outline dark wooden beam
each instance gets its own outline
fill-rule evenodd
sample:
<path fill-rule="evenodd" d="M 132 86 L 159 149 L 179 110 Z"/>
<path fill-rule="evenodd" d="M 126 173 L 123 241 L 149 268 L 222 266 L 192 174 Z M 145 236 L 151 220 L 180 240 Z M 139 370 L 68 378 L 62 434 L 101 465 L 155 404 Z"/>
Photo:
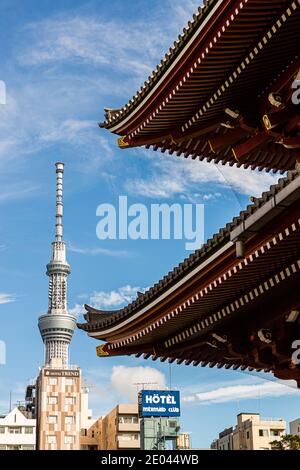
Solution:
<path fill-rule="evenodd" d="M 257 149 L 262 145 L 266 143 L 266 142 L 271 139 L 269 135 L 263 132 L 261 132 L 252 137 L 241 144 L 231 149 L 235 158 L 238 162 L 244 162 L 247 158 L 251 152 Z"/>
<path fill-rule="evenodd" d="M 209 144 L 212 152 L 215 153 L 223 149 L 233 145 L 247 136 L 247 134 L 244 130 L 239 127 L 236 128 L 231 130 L 230 130 L 226 133 L 222 135 L 216 137 L 209 140 L 208 141 Z"/>

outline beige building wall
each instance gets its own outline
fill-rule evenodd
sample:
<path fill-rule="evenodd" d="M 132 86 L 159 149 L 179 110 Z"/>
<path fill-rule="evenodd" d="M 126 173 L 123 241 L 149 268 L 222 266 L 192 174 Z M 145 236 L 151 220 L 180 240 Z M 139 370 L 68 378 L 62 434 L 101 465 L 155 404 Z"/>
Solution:
<path fill-rule="evenodd" d="M 190 434 L 188 433 L 179 433 L 178 437 L 177 438 L 177 449 L 180 450 L 187 450 L 191 448 L 191 443 Z"/>
<path fill-rule="evenodd" d="M 217 447 L 215 447 L 219 450 L 233 450 L 233 428 L 228 428 L 230 429 L 225 429 L 221 434 L 220 432 L 219 438 L 217 441 Z"/>
<path fill-rule="evenodd" d="M 37 382 L 37 449 L 42 450 L 75 450 L 80 448 L 80 442 L 79 442 L 81 422 L 81 370 L 77 367 L 65 369 L 52 368 L 46 367 L 42 368 L 38 377 Z"/>
<path fill-rule="evenodd" d="M 89 428 L 83 428 L 81 429 L 80 440 L 80 450 L 99 450 L 100 448 L 99 437 L 99 423 L 101 423 L 101 417 L 100 419 L 95 421 Z"/>
<path fill-rule="evenodd" d="M 132 404 L 120 404 L 104 417 L 98 420 L 97 428 L 99 447 L 102 450 L 134 449 L 140 449 L 140 421 L 138 415 L 138 405 Z"/>
<path fill-rule="evenodd" d="M 241 414 L 237 416 L 238 423 L 236 429 L 235 427 L 233 438 L 235 450 L 271 450 L 271 442 L 280 439 L 286 432 L 286 422 L 283 420 L 274 420 L 272 419 L 262 420 L 259 414 Z"/>
<path fill-rule="evenodd" d="M 233 430 L 229 429 L 222 432 L 216 441 L 216 448 L 219 450 L 243 450 L 271 450 L 271 442 L 280 439 L 286 432 L 286 422 L 282 419 L 261 419 L 260 414 L 242 413 L 237 416 L 237 424 Z"/>
<path fill-rule="evenodd" d="M 299 435 L 300 437 L 300 418 L 290 422 L 289 428 L 290 426 L 290 434 L 295 435 Z"/>

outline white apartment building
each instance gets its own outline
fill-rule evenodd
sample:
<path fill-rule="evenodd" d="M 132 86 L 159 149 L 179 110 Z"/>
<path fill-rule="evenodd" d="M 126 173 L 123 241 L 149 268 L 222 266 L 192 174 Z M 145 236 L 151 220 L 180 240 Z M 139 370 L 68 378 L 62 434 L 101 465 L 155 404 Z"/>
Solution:
<path fill-rule="evenodd" d="M 36 442 L 36 420 L 27 418 L 16 406 L 9 414 L 4 417 L 0 417 L 0 450 L 35 450 Z"/>
<path fill-rule="evenodd" d="M 261 418 L 259 413 L 240 413 L 237 417 L 237 425 L 233 428 L 227 429 L 220 433 L 218 439 L 214 441 L 213 448 L 219 450 L 272 450 L 271 442 L 278 440 L 286 433 L 286 424 L 285 420 L 281 419 Z"/>

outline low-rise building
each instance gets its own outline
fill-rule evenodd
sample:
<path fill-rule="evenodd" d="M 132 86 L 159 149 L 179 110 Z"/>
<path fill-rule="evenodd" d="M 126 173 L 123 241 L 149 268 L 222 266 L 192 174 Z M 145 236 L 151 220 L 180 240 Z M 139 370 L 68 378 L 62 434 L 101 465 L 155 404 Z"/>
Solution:
<path fill-rule="evenodd" d="M 134 449 L 140 449 L 140 422 L 138 414 L 138 405 L 132 404 L 118 404 L 113 410 L 100 420 L 98 427 L 99 433 L 99 444 L 101 450 Z"/>
<path fill-rule="evenodd" d="M 289 426 L 290 430 L 290 434 L 292 435 L 296 435 L 300 436 L 300 418 L 295 420 L 291 422 L 290 422 Z"/>
<path fill-rule="evenodd" d="M 36 420 L 31 418 L 27 418 L 25 414 L 17 407 L 5 416 L 0 416 L 0 450 L 35 450 L 36 444 Z"/>
<path fill-rule="evenodd" d="M 217 441 L 217 449 L 220 450 L 233 450 L 233 427 L 229 428 L 224 430 L 224 431 L 219 434 L 219 438 Z"/>
<path fill-rule="evenodd" d="M 180 450 L 187 450 L 191 448 L 191 438 L 190 433 L 186 433 L 182 432 L 183 433 L 179 433 L 177 439 L 177 449 Z"/>
<path fill-rule="evenodd" d="M 213 448 L 219 450 L 271 450 L 272 448 L 271 442 L 278 440 L 286 433 L 286 423 L 284 419 L 261 418 L 259 413 L 240 413 L 237 417 L 237 425 L 233 428 L 225 429 L 213 443 Z"/>
<path fill-rule="evenodd" d="M 95 421 L 90 421 L 91 426 L 81 429 L 80 446 L 80 450 L 136 450 L 141 449 L 141 425 L 142 421 L 139 417 L 138 404 L 119 404 L 106 415 Z M 172 423 L 178 425 L 178 421 L 175 419 L 162 418 L 158 420 L 148 418 L 145 423 L 149 428 L 149 424 L 157 425 L 160 431 L 166 427 L 169 429 L 169 435 L 171 432 L 177 449 L 190 449 L 190 433 L 178 433 L 178 428 L 172 428 Z M 157 441 L 158 432 L 156 428 L 153 432 L 153 439 Z"/>

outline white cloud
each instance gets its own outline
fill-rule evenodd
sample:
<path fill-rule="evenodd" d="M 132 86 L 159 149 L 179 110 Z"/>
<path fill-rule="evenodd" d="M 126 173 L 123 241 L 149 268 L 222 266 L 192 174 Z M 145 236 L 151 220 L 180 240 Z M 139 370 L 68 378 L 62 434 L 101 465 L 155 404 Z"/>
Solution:
<path fill-rule="evenodd" d="M 161 198 L 166 199 L 173 195 L 178 194 L 184 191 L 184 187 L 180 179 L 176 180 L 176 178 L 173 179 L 165 175 L 161 176 L 155 177 L 149 180 L 130 180 L 125 183 L 125 190 L 130 193 L 132 193 L 146 197 L 159 199 Z"/>
<path fill-rule="evenodd" d="M 108 134 L 101 133 L 97 127 L 97 120 L 102 118 L 102 109 L 95 119 L 91 120 L 91 109 L 93 118 L 98 106 L 110 105 L 109 100 L 120 99 L 120 106 L 126 102 L 142 84 L 159 61 L 178 33 L 179 25 L 183 20 L 180 0 L 171 2 L 167 0 L 154 9 L 147 19 L 136 20 L 124 19 L 122 15 L 113 19 L 82 14 L 82 8 L 60 13 L 38 22 L 26 24 L 18 32 L 19 42 L 15 42 L 7 86 L 7 104 L 0 107 L 0 164 L 4 171 L 11 171 L 12 165 L 8 162 L 13 161 L 15 170 L 24 164 L 24 158 L 58 144 L 64 144 L 77 153 L 76 163 L 72 162 L 78 171 L 93 173 L 94 169 L 102 168 L 113 153 Z M 186 17 L 194 10 L 193 2 L 189 1 L 185 8 Z M 171 7 L 173 12 L 172 16 L 168 15 Z M 26 119 L 19 118 L 26 115 Z"/>
<path fill-rule="evenodd" d="M 77 318 L 82 314 L 85 312 L 83 305 L 79 304 L 75 304 L 74 308 L 68 309 L 69 314 L 70 314 L 76 317 Z"/>
<path fill-rule="evenodd" d="M 0 304 L 5 304 L 13 302 L 16 300 L 14 295 L 6 293 L 0 293 Z"/>
<path fill-rule="evenodd" d="M 191 12 L 195 13 L 198 9 L 198 7 L 204 2 L 202 2 L 198 0 L 186 0 L 183 2 L 181 1 L 177 2 L 173 0 L 169 2 L 174 12 L 174 17 L 173 21 L 176 21 L 178 24 L 177 30 L 179 30 L 184 27 L 191 18 Z"/>
<path fill-rule="evenodd" d="M 186 192 L 190 193 L 193 187 L 197 187 L 198 192 L 201 186 L 205 189 L 205 184 L 214 184 L 220 190 L 223 188 L 231 188 L 233 192 L 250 196 L 258 196 L 271 185 L 277 183 L 278 177 L 269 173 L 234 167 L 228 165 L 216 164 L 189 159 L 174 159 L 174 157 L 164 154 L 159 160 L 155 159 L 151 169 L 152 174 L 145 179 L 133 179 L 125 181 L 125 189 L 130 193 L 146 197 L 159 198 L 170 198 Z M 218 198 L 219 196 L 219 191 L 214 193 Z"/>
<path fill-rule="evenodd" d="M 145 292 L 147 288 L 134 287 L 129 285 L 126 285 L 115 290 L 109 291 L 96 291 L 89 295 L 85 294 L 81 294 L 77 297 L 80 299 L 84 299 L 85 303 L 87 303 L 93 307 L 97 309 L 102 309 L 107 310 L 120 308 L 127 304 L 131 303 L 137 296 L 137 292 Z M 85 310 L 83 304 L 77 304 L 72 308 L 68 311 L 73 314 L 78 318 L 81 314 L 85 313 Z"/>
<path fill-rule="evenodd" d="M 111 367 L 111 365 L 103 363 L 101 367 L 94 369 L 89 369 L 84 372 L 86 386 L 89 388 L 89 405 L 93 410 L 94 417 L 104 415 L 119 403 L 127 403 L 125 402 L 137 403 L 137 395 L 139 390 L 143 388 L 142 385 L 134 385 L 144 383 L 144 388 L 148 389 L 153 388 L 164 389 L 166 384 L 166 379 L 164 374 L 155 368 L 147 366 L 136 366 L 120 365 Z M 121 361 L 125 358 L 120 358 L 120 363 Z"/>
<path fill-rule="evenodd" d="M 26 30 L 29 35 L 34 41 L 19 54 L 19 59 L 22 65 L 30 66 L 58 64 L 61 62 L 64 66 L 68 63 L 77 64 L 87 64 L 103 68 L 109 67 L 113 72 L 129 72 L 139 80 L 145 80 L 169 45 L 170 39 L 173 34 L 177 34 L 177 19 L 175 14 L 176 21 L 170 22 L 169 16 L 165 21 L 159 23 L 152 19 L 151 23 L 137 20 L 133 23 L 116 19 L 107 21 L 100 18 L 73 14 L 73 15 L 62 15 L 27 25 Z M 174 10 L 179 14 L 178 18 L 181 24 L 181 12 Z"/>
<path fill-rule="evenodd" d="M 114 366 L 111 375 L 111 385 L 114 391 L 118 393 L 121 396 L 127 398 L 131 401 L 136 402 L 138 391 L 144 388 L 147 389 L 165 389 L 166 385 L 166 382 L 164 374 L 156 369 L 149 367 L 141 367 L 143 366 L 136 367 Z"/>
<path fill-rule="evenodd" d="M 239 384 L 230 386 L 222 387 L 209 391 L 204 391 L 183 397 L 183 402 L 188 403 L 196 402 L 201 404 L 222 403 L 239 400 L 252 399 L 271 397 L 279 397 L 289 395 L 299 395 L 299 391 L 292 382 L 290 387 L 286 384 L 267 381 L 269 382 L 259 383 L 251 385 L 243 385 Z"/>
<path fill-rule="evenodd" d="M 37 185 L 32 185 L 29 183 L 20 182 L 18 183 L 2 184 L 0 195 L 0 203 L 10 200 L 24 199 L 24 198 L 33 196 L 40 189 Z"/>
<path fill-rule="evenodd" d="M 100 309 L 121 307 L 122 305 L 127 304 L 133 301 L 136 297 L 138 292 L 143 292 L 145 289 L 128 285 L 119 288 L 115 290 L 108 292 L 103 291 L 95 292 L 90 296 L 90 304 L 94 307 Z"/>
<path fill-rule="evenodd" d="M 207 193 L 209 194 L 204 194 L 203 196 L 203 200 L 206 201 L 214 200 L 220 198 L 222 196 L 221 193 Z"/>
<path fill-rule="evenodd" d="M 84 255 L 90 255 L 94 256 L 99 255 L 104 255 L 117 257 L 124 256 L 128 256 L 131 254 L 127 251 L 123 250 L 115 250 L 99 247 L 79 247 L 69 242 L 68 245 L 68 251 Z"/>

